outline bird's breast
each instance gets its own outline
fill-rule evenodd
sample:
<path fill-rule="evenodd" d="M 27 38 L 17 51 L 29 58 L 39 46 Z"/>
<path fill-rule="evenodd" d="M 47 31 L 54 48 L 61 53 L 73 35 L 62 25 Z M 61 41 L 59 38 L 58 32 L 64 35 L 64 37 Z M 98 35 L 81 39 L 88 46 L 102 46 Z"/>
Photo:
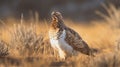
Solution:
<path fill-rule="evenodd" d="M 64 29 L 61 34 L 58 36 L 57 33 L 49 32 L 50 41 L 51 45 L 53 48 L 58 50 L 61 49 L 68 52 L 71 53 L 73 49 L 65 40 L 66 36 L 66 31 Z M 71 52 L 69 52 L 69 51 L 70 51 Z"/>

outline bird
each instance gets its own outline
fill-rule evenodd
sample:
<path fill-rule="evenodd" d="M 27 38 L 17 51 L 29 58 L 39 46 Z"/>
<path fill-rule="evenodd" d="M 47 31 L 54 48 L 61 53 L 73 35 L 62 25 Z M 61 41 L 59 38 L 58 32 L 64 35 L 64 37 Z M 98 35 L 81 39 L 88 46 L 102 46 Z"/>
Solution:
<path fill-rule="evenodd" d="M 65 25 L 62 14 L 58 11 L 53 11 L 51 14 L 51 19 L 49 31 L 49 37 L 50 43 L 53 49 L 57 51 L 59 55 L 60 59 L 66 59 L 67 56 L 71 56 L 77 54 L 79 52 L 81 53 L 89 56 L 92 55 L 91 50 L 88 45 L 81 37 L 78 33 L 66 25 Z"/>

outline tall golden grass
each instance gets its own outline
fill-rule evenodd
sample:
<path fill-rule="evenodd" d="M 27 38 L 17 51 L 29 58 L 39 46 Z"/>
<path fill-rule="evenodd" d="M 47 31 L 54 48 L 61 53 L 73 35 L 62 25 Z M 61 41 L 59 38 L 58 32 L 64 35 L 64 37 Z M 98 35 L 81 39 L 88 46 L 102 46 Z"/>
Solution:
<path fill-rule="evenodd" d="M 105 7 L 108 12 L 109 17 L 100 13 L 99 14 L 106 20 L 104 21 L 93 21 L 89 24 L 82 24 L 74 22 L 70 20 L 65 20 L 65 24 L 73 29 L 78 32 L 83 39 L 84 40 L 89 44 L 90 48 L 94 49 L 96 50 L 95 55 L 95 57 L 92 57 L 80 54 L 77 56 L 70 57 L 67 59 L 63 61 L 60 61 L 58 55 L 57 57 L 57 53 L 54 51 L 53 50 L 50 45 L 48 35 L 49 23 L 50 25 L 49 21 L 39 21 L 36 17 L 36 19 L 31 18 L 30 20 L 26 21 L 23 19 L 23 15 L 21 20 L 11 19 L 0 21 L 1 22 L 0 33 L 0 67 L 11 67 L 15 66 L 15 67 L 19 66 L 26 67 L 31 67 L 35 66 L 37 67 L 54 66 L 58 66 L 63 67 L 61 66 L 74 67 L 120 67 L 120 61 L 119 38 L 119 33 L 120 29 L 118 25 L 120 24 L 120 10 L 116 8 L 112 5 L 110 5 L 110 8 L 109 8 L 105 6 Z"/>

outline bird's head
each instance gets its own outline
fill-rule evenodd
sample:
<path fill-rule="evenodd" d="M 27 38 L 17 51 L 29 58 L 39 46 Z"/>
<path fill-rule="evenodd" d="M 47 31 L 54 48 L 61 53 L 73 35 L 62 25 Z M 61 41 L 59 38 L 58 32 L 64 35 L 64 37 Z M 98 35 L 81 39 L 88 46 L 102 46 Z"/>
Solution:
<path fill-rule="evenodd" d="M 63 19 L 62 14 L 58 11 L 54 11 L 51 13 L 52 21 L 53 21 L 57 22 L 62 20 Z"/>
<path fill-rule="evenodd" d="M 62 29 L 66 26 L 65 25 L 63 21 L 63 18 L 60 12 L 58 11 L 53 11 L 51 14 L 52 21 L 51 22 L 51 26 L 55 29 L 60 28 L 58 29 Z"/>

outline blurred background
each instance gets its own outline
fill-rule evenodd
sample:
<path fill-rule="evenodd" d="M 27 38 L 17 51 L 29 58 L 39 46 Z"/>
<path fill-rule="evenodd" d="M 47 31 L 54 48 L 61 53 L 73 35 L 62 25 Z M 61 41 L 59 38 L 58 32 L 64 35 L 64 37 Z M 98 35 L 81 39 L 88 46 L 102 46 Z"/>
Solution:
<path fill-rule="evenodd" d="M 0 67 L 120 67 L 120 0 L 0 0 Z M 91 50 L 95 55 L 95 57 L 87 56 L 80 53 L 78 56 L 68 57 L 68 59 L 61 61 L 59 59 L 58 53 L 54 51 L 50 44 L 49 39 L 48 32 L 50 25 L 50 15 L 53 10 L 57 10 L 61 12 L 64 18 L 65 24 L 76 31 L 89 46 Z"/>
<path fill-rule="evenodd" d="M 118 0 L 0 0 L 0 18 L 3 18 L 14 17 L 19 19 L 22 13 L 23 13 L 24 16 L 27 20 L 31 15 L 34 16 L 36 12 L 39 16 L 39 19 L 44 20 L 44 19 L 48 19 L 50 15 L 50 12 L 54 10 L 59 10 L 62 14 L 63 12 L 63 15 L 66 19 L 70 19 L 76 21 L 85 21 L 96 20 L 101 19 L 97 14 L 96 16 L 96 11 L 100 11 L 104 13 L 106 12 L 104 8 L 103 8 L 101 4 L 105 4 L 108 5 L 106 4 L 110 3 L 114 4 L 117 8 L 118 7 L 120 6 L 120 1 Z"/>

